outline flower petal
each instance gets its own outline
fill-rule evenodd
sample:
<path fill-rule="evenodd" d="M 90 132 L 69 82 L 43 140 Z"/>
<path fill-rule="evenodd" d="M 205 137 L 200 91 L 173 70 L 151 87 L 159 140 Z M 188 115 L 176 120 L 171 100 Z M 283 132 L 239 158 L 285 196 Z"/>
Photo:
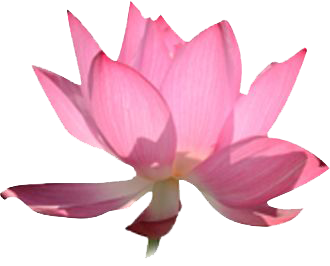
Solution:
<path fill-rule="evenodd" d="M 108 183 L 92 184 L 53 184 L 25 185 L 17 186 L 10 188 L 0 195 L 5 199 L 9 197 L 15 197 L 21 200 L 33 210 L 39 213 L 47 215 L 74 218 L 89 218 L 98 216 L 112 210 L 116 210 L 124 207 L 141 197 L 149 189 L 150 183 L 140 178 L 131 179 L 133 180 Z"/>
<path fill-rule="evenodd" d="M 212 206 L 220 213 L 227 218 L 236 222 L 243 224 L 255 226 L 269 226 L 281 224 L 291 220 L 297 216 L 301 211 L 301 209 L 293 209 L 289 210 L 281 209 L 274 208 L 267 205 L 254 208 L 240 208 L 228 206 L 220 203 L 210 196 L 204 193 L 204 195 Z"/>
<path fill-rule="evenodd" d="M 163 18 L 159 17 L 155 22 L 150 19 L 144 19 L 136 7 L 131 2 L 124 40 L 121 52 L 118 61 L 132 67 L 139 72 L 153 84 L 158 88 L 160 85 L 170 65 L 175 54 L 184 43 L 167 24 Z"/>
<path fill-rule="evenodd" d="M 126 30 L 122 47 L 118 61 L 122 63 L 126 64 L 134 68 L 136 68 L 139 63 L 141 46 L 142 41 L 144 37 L 146 28 L 147 20 L 143 18 L 139 10 L 138 10 L 131 1 L 130 5 L 127 23 Z"/>
<path fill-rule="evenodd" d="M 46 70 L 34 66 L 34 70 L 45 92 L 62 123 L 69 133 L 78 139 L 88 144 L 96 147 L 103 148 L 100 142 L 95 137 L 95 132 L 97 131 L 92 120 L 88 114 L 81 92 L 80 87 L 64 78 Z"/>
<path fill-rule="evenodd" d="M 313 179 L 328 169 L 326 166 L 321 166 L 320 161 L 316 156 L 301 148 L 289 142 L 277 139 L 272 139 L 265 137 L 254 137 L 239 142 L 226 148 L 221 151 L 214 154 L 200 165 L 195 168 L 189 181 L 190 181 L 205 190 L 218 201 L 230 206 L 241 207 L 254 207 L 262 204 L 266 204 L 268 200 L 290 191 L 299 186 Z"/>
<path fill-rule="evenodd" d="M 93 80 L 92 84 L 93 92 L 91 103 L 95 120 L 100 129 L 119 158 L 131 165 L 142 175 L 149 178 L 168 178 L 171 174 L 171 167 L 174 156 L 176 145 L 176 139 L 174 126 L 168 108 L 166 104 L 155 88 L 140 75 L 129 67 L 120 63 L 111 61 L 104 53 L 100 53 L 95 59 L 94 65 L 92 71 Z"/>
<path fill-rule="evenodd" d="M 89 96 L 88 81 L 88 77 L 91 65 L 93 58 L 101 51 L 98 45 L 90 34 L 86 29 L 76 17 L 72 15 L 72 13 L 68 11 L 68 16 L 70 27 L 71 33 L 76 54 L 81 77 L 82 86 L 82 94 L 87 100 Z"/>
<path fill-rule="evenodd" d="M 232 128 L 233 134 L 231 141 L 235 142 L 241 139 L 258 135 L 266 135 L 273 124 L 276 120 L 284 105 L 293 87 L 302 64 L 307 50 L 305 48 L 287 61 L 283 63 L 273 63 L 269 66 L 260 74 L 252 85 L 250 91 L 247 96 L 243 95 L 236 103 L 232 117 L 227 122 L 225 128 Z M 220 144 L 222 147 L 228 144 L 225 140 L 224 142 Z"/>
<path fill-rule="evenodd" d="M 157 88 L 159 88 L 162 81 L 170 66 L 172 62 L 169 52 L 162 38 L 162 34 L 155 22 L 154 22 L 149 19 L 147 24 L 145 36 L 142 43 L 141 48 L 139 61 L 135 68 L 138 71 L 147 79 Z"/>
<path fill-rule="evenodd" d="M 174 61 L 161 87 L 162 94 L 169 105 L 174 119 L 178 137 L 178 151 L 188 157 L 203 159 L 213 150 L 219 136 L 220 131 L 227 116 L 232 109 L 235 100 L 239 94 L 239 83 L 241 68 L 238 47 L 233 34 L 227 22 L 222 22 L 211 27 L 200 34 L 190 42 L 185 45 L 174 59 Z"/>
<path fill-rule="evenodd" d="M 151 202 L 147 209 L 135 220 L 133 224 L 127 227 L 126 229 L 140 235 L 148 237 L 152 239 L 158 239 L 167 234 L 172 228 L 175 222 L 181 207 L 179 196 L 179 192 L 178 181 L 169 179 L 165 181 L 155 184 L 153 190 L 153 197 Z"/>
<path fill-rule="evenodd" d="M 181 47 L 185 45 L 185 41 L 182 40 L 171 28 L 167 23 L 162 16 L 159 16 L 157 20 L 154 22 L 157 26 L 162 35 L 162 39 L 167 49 L 168 53 L 171 58 L 174 58 L 176 54 L 177 54 Z"/>

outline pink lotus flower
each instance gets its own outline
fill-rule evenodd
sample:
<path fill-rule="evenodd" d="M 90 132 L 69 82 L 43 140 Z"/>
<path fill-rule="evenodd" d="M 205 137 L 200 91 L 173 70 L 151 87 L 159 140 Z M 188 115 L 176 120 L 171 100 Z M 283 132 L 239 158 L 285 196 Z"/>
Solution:
<path fill-rule="evenodd" d="M 224 21 L 209 28 L 187 43 L 180 39 L 160 16 L 156 21 L 144 19 L 136 8 L 131 4 L 123 47 L 118 61 L 113 61 L 104 54 L 88 32 L 70 12 L 68 16 L 82 82 L 80 86 L 44 69 L 34 67 L 35 72 L 50 101 L 66 129 L 79 140 L 108 152 L 135 168 L 137 175 L 132 180 L 99 184 L 48 184 L 15 186 L 2 193 L 2 198 L 17 197 L 38 213 L 75 218 L 95 217 L 109 211 L 120 209 L 129 205 L 147 192 L 152 191 L 153 195 L 150 206 L 126 229 L 149 238 L 149 249 L 156 248 L 160 238 L 170 231 L 181 208 L 179 197 L 179 180 L 187 181 L 195 185 L 204 195 L 214 208 L 226 217 L 239 223 L 257 226 L 268 226 L 287 222 L 299 214 L 300 210 L 284 210 L 271 207 L 267 204 L 269 200 L 304 184 L 326 171 L 328 167 L 314 155 L 292 143 L 267 137 L 267 132 L 275 121 L 286 101 L 294 84 L 306 53 L 305 48 L 284 63 L 273 63 L 261 73 L 253 84 L 248 95 L 240 94 L 241 69 L 240 52 L 230 25 Z"/>

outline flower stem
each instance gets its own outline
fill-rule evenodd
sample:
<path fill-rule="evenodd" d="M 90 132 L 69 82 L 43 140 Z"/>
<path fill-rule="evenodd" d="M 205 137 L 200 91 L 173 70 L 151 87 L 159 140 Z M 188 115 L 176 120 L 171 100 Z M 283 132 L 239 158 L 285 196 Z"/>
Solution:
<path fill-rule="evenodd" d="M 160 238 L 156 239 L 148 238 L 148 244 L 147 248 L 146 257 L 149 257 L 155 254 L 155 252 L 156 252 L 160 242 Z"/>

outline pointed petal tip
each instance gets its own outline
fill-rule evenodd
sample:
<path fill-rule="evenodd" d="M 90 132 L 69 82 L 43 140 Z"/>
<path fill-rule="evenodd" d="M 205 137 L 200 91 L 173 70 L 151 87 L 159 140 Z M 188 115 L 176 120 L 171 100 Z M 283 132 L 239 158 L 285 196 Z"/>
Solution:
<path fill-rule="evenodd" d="M 299 59 L 301 59 L 303 61 L 306 55 L 307 51 L 307 50 L 308 49 L 304 48 L 302 49 L 286 61 L 289 61 Z"/>
<path fill-rule="evenodd" d="M 141 12 L 140 11 L 132 1 L 130 1 L 129 9 L 129 13 L 138 12 L 141 14 Z"/>
<path fill-rule="evenodd" d="M 130 8 L 136 8 L 136 7 L 132 1 L 130 1 Z"/>
<path fill-rule="evenodd" d="M 32 68 L 36 73 L 36 71 L 40 71 L 40 72 L 44 70 L 43 68 L 33 65 L 32 64 Z"/>
<path fill-rule="evenodd" d="M 39 76 L 40 74 L 44 74 L 44 72 L 47 71 L 43 69 L 43 68 L 35 66 L 36 65 L 32 65 L 32 68 L 36 75 Z"/>
<path fill-rule="evenodd" d="M 77 18 L 73 15 L 71 11 L 67 10 L 67 14 L 69 21 L 69 22 L 74 19 L 77 20 Z"/>
<path fill-rule="evenodd" d="M 304 48 L 302 49 L 297 53 L 293 56 L 293 58 L 296 57 L 302 57 L 303 60 L 307 52 L 307 48 Z"/>
<path fill-rule="evenodd" d="M 319 167 L 324 168 L 326 170 L 330 169 L 329 168 L 327 164 L 322 160 L 320 158 L 316 157 L 318 159 L 319 163 Z"/>
<path fill-rule="evenodd" d="M 67 14 L 70 27 L 71 29 L 74 25 L 79 24 L 77 25 L 81 24 L 82 27 L 82 23 L 81 22 L 71 11 L 67 10 Z"/>
<path fill-rule="evenodd" d="M 50 73 L 51 72 L 47 70 L 37 66 L 33 65 L 32 66 L 32 67 L 37 77 L 38 77 L 42 75 L 46 75 Z"/>

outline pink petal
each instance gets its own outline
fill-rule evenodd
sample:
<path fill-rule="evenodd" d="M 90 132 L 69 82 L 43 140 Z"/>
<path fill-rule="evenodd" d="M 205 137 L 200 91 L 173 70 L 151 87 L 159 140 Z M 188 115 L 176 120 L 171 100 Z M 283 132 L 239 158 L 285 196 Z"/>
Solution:
<path fill-rule="evenodd" d="M 127 227 L 126 229 L 140 235 L 148 237 L 154 239 L 160 238 L 168 233 L 172 228 L 175 222 L 181 207 L 179 195 L 178 181 L 169 179 L 163 182 L 155 184 L 153 190 L 153 197 L 151 202 L 148 208 L 135 220 L 133 224 Z"/>
<path fill-rule="evenodd" d="M 303 149 L 289 142 L 277 139 L 272 139 L 265 137 L 254 137 L 239 142 L 226 148 L 220 152 L 216 152 L 194 170 L 190 181 L 208 191 L 211 196 L 215 196 L 215 199 L 227 205 L 239 207 L 252 207 L 267 203 L 268 200 L 290 191 L 295 188 L 313 179 L 328 169 L 327 166 L 321 164 L 319 159 L 314 155 Z"/>
<path fill-rule="evenodd" d="M 227 116 L 232 109 L 235 101 L 239 94 L 239 90 L 241 70 L 240 58 L 237 44 L 231 28 L 227 22 L 222 22 L 211 27 L 200 34 L 189 43 L 185 45 L 174 59 L 173 64 L 168 73 L 161 88 L 162 93 L 169 105 L 175 122 L 178 138 L 178 150 L 182 157 L 201 160 L 208 156 L 213 149 L 218 139 L 220 131 L 224 123 Z"/>
<path fill-rule="evenodd" d="M 96 147 L 103 148 L 99 141 L 95 137 L 95 133 L 97 130 L 86 109 L 83 97 L 82 98 L 80 87 L 64 78 L 46 70 L 34 66 L 34 70 L 45 92 L 57 114 L 64 126 L 69 132 L 72 135 L 78 139 L 88 144 Z"/>
<path fill-rule="evenodd" d="M 71 33 L 76 54 L 81 77 L 82 85 L 82 93 L 84 97 L 89 98 L 88 79 L 89 72 L 93 58 L 101 51 L 98 45 L 90 34 L 77 18 L 75 17 L 68 11 L 68 16 L 70 27 Z"/>
<path fill-rule="evenodd" d="M 269 66 L 260 74 L 252 85 L 249 94 L 240 98 L 235 106 L 233 116 L 227 122 L 225 129 L 232 128 L 233 134 L 231 141 L 235 142 L 241 139 L 258 135 L 267 135 L 267 133 L 277 118 L 283 107 L 293 87 L 302 64 L 306 53 L 306 49 L 303 49 L 289 60 L 283 63 L 273 63 Z M 222 142 L 221 146 L 225 146 L 229 142 L 223 141 Z"/>
<path fill-rule="evenodd" d="M 239 208 L 235 207 L 227 206 L 218 202 L 208 195 L 204 194 L 204 195 L 213 207 L 224 216 L 229 219 L 239 223 L 248 225 L 257 226 L 270 226 L 284 223 L 291 220 L 297 216 L 301 211 L 300 209 L 293 209 L 289 210 L 281 209 L 274 208 L 267 205 L 254 208 Z"/>
<path fill-rule="evenodd" d="M 162 34 L 155 23 L 149 19 L 147 24 L 145 37 L 144 38 L 141 47 L 139 62 L 135 68 L 137 70 L 155 86 L 159 88 L 162 81 L 170 66 L 172 62 L 169 52 L 162 38 Z"/>
<path fill-rule="evenodd" d="M 143 18 L 137 8 L 131 3 L 123 45 L 118 61 L 128 65 L 132 67 L 138 71 L 154 85 L 155 85 L 158 89 L 170 65 L 175 54 L 184 43 L 172 30 L 161 16 L 155 21 Z"/>
<path fill-rule="evenodd" d="M 89 218 L 98 216 L 112 210 L 116 210 L 124 207 L 129 203 L 136 200 L 148 191 L 150 183 L 139 178 L 131 179 L 133 180 L 108 183 L 92 184 L 53 184 L 25 185 L 12 187 L 0 194 L 5 199 L 9 197 L 15 197 L 21 200 L 33 210 L 39 213 L 47 215 L 74 218 Z"/>
<path fill-rule="evenodd" d="M 185 44 L 185 43 L 171 28 L 167 23 L 161 15 L 154 23 L 157 25 L 158 29 L 161 33 L 162 35 L 162 39 L 167 49 L 168 53 L 171 58 L 174 58 L 175 56 L 178 52 Z"/>
<path fill-rule="evenodd" d="M 128 18 L 127 23 L 126 30 L 122 47 L 120 55 L 118 61 L 133 67 L 136 68 L 138 64 L 140 55 L 141 45 L 145 32 L 147 20 L 143 18 L 139 10 L 138 10 L 131 1 L 130 5 Z"/>
<path fill-rule="evenodd" d="M 104 53 L 100 53 L 100 55 L 96 57 L 92 71 L 93 80 L 92 85 L 93 92 L 91 101 L 94 116 L 97 124 L 111 146 L 119 158 L 131 165 L 143 176 L 154 179 L 156 178 L 160 179 L 169 177 L 171 174 L 171 167 L 174 156 L 176 145 L 176 139 L 174 126 L 167 105 L 154 87 L 135 71 L 129 67 L 120 63 L 114 62 L 108 58 Z"/>

